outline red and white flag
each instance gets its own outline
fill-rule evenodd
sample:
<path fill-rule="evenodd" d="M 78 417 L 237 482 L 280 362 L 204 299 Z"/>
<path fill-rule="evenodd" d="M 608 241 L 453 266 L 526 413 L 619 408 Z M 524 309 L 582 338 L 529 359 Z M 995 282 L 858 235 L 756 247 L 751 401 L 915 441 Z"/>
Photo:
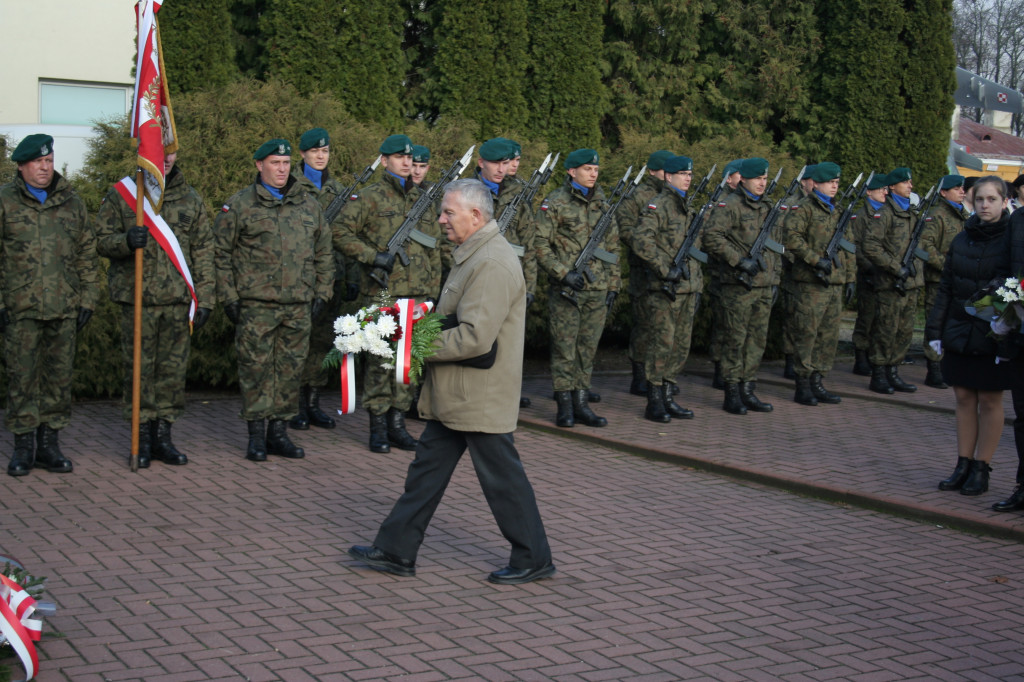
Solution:
<path fill-rule="evenodd" d="M 138 29 L 136 75 L 133 102 L 131 134 L 138 147 L 138 165 L 144 172 L 144 191 L 157 212 L 161 210 L 164 187 L 164 156 L 177 150 L 176 133 L 165 74 L 156 15 L 164 0 L 139 0 L 136 6 Z"/>

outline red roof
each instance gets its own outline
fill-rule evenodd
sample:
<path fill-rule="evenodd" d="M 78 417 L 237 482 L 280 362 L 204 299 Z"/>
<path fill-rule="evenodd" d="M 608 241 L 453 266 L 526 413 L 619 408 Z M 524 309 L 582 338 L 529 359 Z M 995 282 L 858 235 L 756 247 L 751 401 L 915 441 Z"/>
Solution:
<path fill-rule="evenodd" d="M 1019 158 L 1024 157 L 1024 139 L 961 117 L 959 123 L 959 135 L 955 138 L 955 142 L 965 146 L 968 153 L 974 156 L 984 158 L 998 158 L 1002 157 Z"/>

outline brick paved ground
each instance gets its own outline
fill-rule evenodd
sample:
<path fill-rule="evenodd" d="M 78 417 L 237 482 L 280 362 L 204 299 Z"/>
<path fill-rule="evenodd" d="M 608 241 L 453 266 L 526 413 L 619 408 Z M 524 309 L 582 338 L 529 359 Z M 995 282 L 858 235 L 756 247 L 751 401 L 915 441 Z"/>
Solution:
<path fill-rule="evenodd" d="M 598 376 L 608 429 L 554 429 L 550 387 L 542 377 L 526 382 L 533 404 L 516 439 L 539 498 L 559 570 L 555 578 L 516 588 L 486 584 L 486 573 L 504 565 L 508 550 L 489 514 L 468 461 L 461 465 L 427 537 L 414 578 L 402 579 L 368 570 L 344 556 L 349 544 L 368 542 L 400 490 L 409 453 L 373 454 L 365 450 L 366 415 L 345 416 L 338 430 L 297 434 L 309 454 L 304 461 L 245 462 L 245 430 L 234 399 L 195 400 L 174 433 L 193 463 L 178 469 L 158 464 L 135 475 L 126 470 L 127 428 L 113 403 L 82 403 L 62 440 L 77 469 L 67 477 L 38 472 L 22 479 L 0 476 L 0 549 L 50 578 L 48 595 L 59 605 L 41 644 L 41 680 L 539 680 L 949 680 L 1024 680 L 1024 545 L 1019 542 L 1024 516 L 985 511 L 1012 488 L 1013 445 L 1007 430 L 996 459 L 992 493 L 974 499 L 933 489 L 955 459 L 950 391 L 869 400 L 864 380 L 838 372 L 832 384 L 844 393 L 843 405 L 806 408 L 791 403 L 791 388 L 768 367 L 758 392 L 777 406 L 773 415 L 728 416 L 704 376 L 686 378 L 681 402 L 698 412 L 695 421 L 658 425 L 640 420 L 643 400 L 626 395 L 624 375 Z M 929 523 L 785 492 L 775 485 L 930 519 Z M 730 471 L 749 478 L 740 481 L 685 465 Z M 953 523 L 1005 538 L 975 535 L 943 527 Z M 627 455 L 620 443 L 662 459 Z M 2 435 L 0 453 L 10 452 L 10 436 Z M 919 381 L 921 367 L 902 372 Z"/>

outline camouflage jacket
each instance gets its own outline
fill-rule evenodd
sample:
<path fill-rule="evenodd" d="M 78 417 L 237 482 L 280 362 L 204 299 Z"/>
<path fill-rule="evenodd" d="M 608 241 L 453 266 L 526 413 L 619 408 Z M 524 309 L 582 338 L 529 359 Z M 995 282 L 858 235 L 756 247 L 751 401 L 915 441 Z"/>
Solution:
<path fill-rule="evenodd" d="M 98 268 L 94 230 L 89 222 L 85 205 L 66 180 L 55 172 L 45 202 L 41 203 L 30 193 L 20 174 L 11 182 L 0 187 L 0 308 L 8 310 L 13 319 L 58 319 L 75 317 L 80 306 L 94 311 L 98 296 Z"/>
<path fill-rule="evenodd" d="M 920 246 L 929 256 L 924 268 L 924 279 L 926 283 L 933 283 L 937 284 L 940 280 L 947 253 L 954 237 L 962 230 L 968 214 L 963 208 L 957 208 L 944 198 L 939 198 L 930 214 L 926 220 L 926 225 L 921 235 Z"/>
<path fill-rule="evenodd" d="M 547 274 L 551 283 L 558 283 L 572 270 L 576 260 L 588 242 L 593 230 L 603 213 L 610 207 L 600 187 L 596 185 L 588 197 L 572 186 L 568 177 L 564 184 L 546 197 L 536 213 L 537 229 L 535 248 L 539 265 Z M 595 257 L 589 265 L 595 281 L 587 279 L 584 291 L 619 291 L 621 284 L 620 264 L 607 262 Z M 619 242 L 617 221 L 614 217 L 599 246 L 607 252 L 618 256 Z"/>
<path fill-rule="evenodd" d="M 388 242 L 402 224 L 406 215 L 423 191 L 409 181 L 409 190 L 404 189 L 396 177 L 385 171 L 381 180 L 364 188 L 361 192 L 352 196 L 332 227 L 334 248 L 361 264 L 361 290 L 364 296 L 376 297 L 381 287 L 369 276 L 375 256 L 386 251 Z M 440 289 L 441 267 L 440 242 L 445 238 L 440 231 L 435 208 L 430 206 L 416 228 L 438 241 L 433 248 L 410 239 L 403 247 L 410 258 L 406 266 L 396 257 L 389 279 L 388 291 L 392 297 L 438 297 Z"/>
<path fill-rule="evenodd" d="M 212 309 L 215 303 L 216 283 L 214 265 L 214 248 L 212 226 L 207 210 L 200 196 L 186 181 L 178 166 L 174 166 L 167 180 L 160 214 L 168 224 L 177 239 L 192 277 L 199 307 Z M 126 231 L 136 226 L 134 206 L 130 207 L 116 189 L 110 189 L 96 215 L 97 253 L 110 259 L 108 278 L 111 301 L 130 304 L 134 301 L 135 272 L 134 250 L 126 244 Z M 162 305 L 191 302 L 191 297 L 184 279 L 178 272 L 162 247 L 150 236 L 143 251 L 143 278 L 142 305 Z"/>
<path fill-rule="evenodd" d="M 641 181 L 632 195 L 622 201 L 616 213 L 618 221 L 620 241 L 632 250 L 633 233 L 638 224 L 644 209 L 652 199 L 666 189 L 665 182 L 647 174 Z"/>
<path fill-rule="evenodd" d="M 525 204 L 521 204 L 515 217 L 508 226 L 504 234 L 505 238 L 513 247 L 520 259 L 526 284 L 527 293 L 535 293 L 537 274 L 537 262 L 535 250 L 536 220 L 533 206 Z M 510 203 L 521 192 L 527 191 L 527 184 L 516 178 L 507 176 L 499 186 L 499 193 L 495 199 L 494 212 L 495 221 L 499 220 Z M 479 179 L 479 173 L 475 176 Z"/>
<path fill-rule="evenodd" d="M 660 291 L 679 249 L 686 237 L 692 218 L 685 199 L 671 186 L 665 184 L 665 189 L 650 199 L 641 212 L 639 220 L 633 233 L 632 252 L 640 260 L 640 267 L 631 270 L 630 276 L 637 279 L 643 291 Z M 689 279 L 682 279 L 674 286 L 677 293 L 694 293 L 702 290 L 703 280 L 699 262 L 691 258 L 688 263 L 690 274 Z M 700 239 L 693 245 L 700 248 Z"/>
<path fill-rule="evenodd" d="M 722 283 L 739 283 L 737 265 L 741 259 L 748 257 L 749 252 L 771 207 L 767 199 L 755 201 L 740 187 L 717 203 L 710 215 L 704 237 L 704 249 L 713 260 Z M 774 286 L 780 282 L 780 259 L 778 255 L 766 249 L 763 255 L 767 267 L 751 279 L 754 287 Z"/>
<path fill-rule="evenodd" d="M 334 199 L 346 189 L 339 181 L 332 177 L 328 169 L 323 170 L 321 187 L 319 188 L 303 173 L 304 162 L 300 161 L 293 170 L 292 174 L 300 185 L 310 193 L 318 202 L 326 217 L 326 209 Z M 348 273 L 349 268 L 355 270 L 355 265 L 339 251 L 332 249 L 335 266 L 334 278 L 337 286 L 346 281 L 346 273 L 358 283 L 358 271 Z M 335 222 L 340 218 L 341 212 L 335 218 Z"/>
<path fill-rule="evenodd" d="M 833 265 L 831 274 L 823 281 L 818 275 L 817 264 L 824 256 L 825 251 L 835 231 L 841 212 L 839 206 L 831 209 L 820 197 L 812 193 L 807 195 L 788 207 L 784 223 L 785 245 L 786 253 L 791 254 L 792 264 L 790 276 L 794 282 L 833 284 L 842 284 L 848 281 L 844 266 L 846 260 L 840 255 L 839 266 Z"/>
<path fill-rule="evenodd" d="M 215 219 L 215 260 L 219 301 L 227 304 L 241 299 L 280 303 L 311 302 L 314 298 L 329 299 L 332 293 L 334 264 L 331 252 L 330 234 L 318 203 L 294 178 L 290 178 L 283 189 L 283 199 L 276 199 L 259 181 L 258 176 L 254 183 L 244 188 L 229 199 Z"/>
<path fill-rule="evenodd" d="M 909 210 L 903 211 L 889 195 L 878 211 L 868 214 L 866 222 L 861 228 L 863 232 L 858 250 L 862 250 L 864 258 L 869 262 L 871 267 L 870 274 L 873 288 L 877 290 L 889 290 L 894 289 L 901 266 L 901 260 L 909 244 L 915 218 Z M 924 267 L 918 267 L 916 277 L 909 278 L 906 283 L 906 289 L 919 288 L 923 283 L 921 271 Z"/>

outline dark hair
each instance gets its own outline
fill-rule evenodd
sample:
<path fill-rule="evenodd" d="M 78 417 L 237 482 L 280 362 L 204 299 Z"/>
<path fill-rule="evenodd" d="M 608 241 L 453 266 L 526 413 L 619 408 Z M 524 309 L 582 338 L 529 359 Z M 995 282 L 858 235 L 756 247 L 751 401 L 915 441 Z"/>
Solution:
<path fill-rule="evenodd" d="M 1013 188 L 1016 189 L 1023 185 L 1024 185 L 1024 174 L 1019 174 L 1015 180 L 1011 183 Z"/>
<path fill-rule="evenodd" d="M 993 175 L 990 175 L 978 178 L 974 185 L 975 192 L 980 185 L 988 184 L 992 184 L 996 186 L 1001 198 L 1006 199 L 1009 194 L 1008 189 L 1008 183 L 1001 177 Z"/>

